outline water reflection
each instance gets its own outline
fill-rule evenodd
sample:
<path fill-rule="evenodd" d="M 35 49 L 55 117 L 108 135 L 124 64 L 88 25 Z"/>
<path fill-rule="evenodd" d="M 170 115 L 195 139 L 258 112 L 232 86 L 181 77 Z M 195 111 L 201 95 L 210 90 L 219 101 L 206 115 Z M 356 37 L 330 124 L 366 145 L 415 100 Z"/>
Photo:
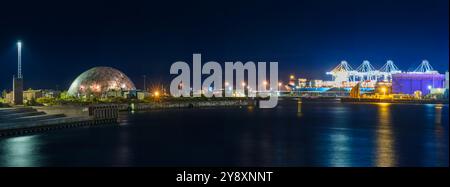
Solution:
<path fill-rule="evenodd" d="M 331 155 L 330 166 L 339 167 L 347 167 L 352 165 L 351 162 L 351 158 L 349 157 L 349 153 L 351 150 L 348 134 L 345 130 L 338 130 L 337 132 L 330 135 L 330 143 L 331 141 L 330 147 Z"/>
<path fill-rule="evenodd" d="M 443 105 L 441 104 L 437 104 L 435 107 L 435 124 L 438 125 L 436 124 L 441 124 L 442 118 L 442 109 Z"/>
<path fill-rule="evenodd" d="M 13 137 L 0 142 L 0 146 L 1 150 L 0 153 L 2 156 L 2 163 L 4 163 L 4 166 L 20 167 L 33 166 L 38 166 L 43 164 L 37 155 L 39 155 L 37 148 L 40 143 L 40 139 L 35 135 L 31 136 Z"/>
<path fill-rule="evenodd" d="M 297 116 L 300 117 L 303 115 L 302 112 L 302 102 L 300 98 L 297 103 Z"/>
<path fill-rule="evenodd" d="M 434 138 L 436 143 L 435 150 L 429 151 L 436 154 L 436 158 L 432 160 L 444 160 L 449 158 L 447 157 L 446 159 L 446 152 L 445 154 L 446 150 L 448 156 L 448 143 L 443 143 L 446 141 L 445 134 L 444 135 L 445 130 L 442 123 L 442 110 L 444 105 L 440 104 L 436 104 L 434 114 L 435 118 L 434 122 L 435 122 Z M 436 163 L 435 162 L 436 166 L 440 166 Z"/>
<path fill-rule="evenodd" d="M 391 167 L 396 165 L 396 156 L 393 137 L 392 122 L 390 108 L 390 103 L 378 103 L 378 123 L 376 132 L 377 136 L 376 145 L 376 166 L 381 167 Z"/>
<path fill-rule="evenodd" d="M 129 136 L 128 131 L 123 131 L 125 132 L 120 132 L 118 135 L 118 140 L 116 152 L 114 154 L 115 159 L 116 159 L 115 163 L 117 163 L 117 166 L 125 166 L 130 165 L 131 156 L 132 152 L 130 150 Z"/>
<path fill-rule="evenodd" d="M 249 112 L 254 112 L 254 106 L 252 105 L 250 105 L 247 107 L 248 111 Z"/>
<path fill-rule="evenodd" d="M 336 167 L 347 167 L 352 165 L 352 160 L 350 156 L 352 150 L 350 137 L 349 133 L 349 129 L 347 127 L 349 121 L 348 116 L 348 112 L 346 108 L 341 106 L 342 107 L 337 107 L 330 111 L 333 115 L 334 120 L 333 121 L 338 128 L 334 128 L 331 132 L 328 138 L 329 147 L 328 148 L 330 158 L 329 159 L 329 165 Z"/>

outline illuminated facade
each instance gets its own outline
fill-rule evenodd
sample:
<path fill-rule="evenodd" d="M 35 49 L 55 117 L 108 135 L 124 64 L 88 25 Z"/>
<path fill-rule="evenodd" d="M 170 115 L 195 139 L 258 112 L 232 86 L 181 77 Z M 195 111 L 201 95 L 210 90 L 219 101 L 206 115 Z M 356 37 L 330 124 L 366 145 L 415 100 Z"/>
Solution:
<path fill-rule="evenodd" d="M 394 74 L 392 80 L 392 85 L 393 93 L 412 94 L 416 91 L 420 91 L 424 95 L 431 93 L 431 90 L 435 88 L 443 88 L 444 84 L 444 75 L 440 74 L 432 73 L 421 74 L 407 73 L 401 73 L 399 74 Z"/>

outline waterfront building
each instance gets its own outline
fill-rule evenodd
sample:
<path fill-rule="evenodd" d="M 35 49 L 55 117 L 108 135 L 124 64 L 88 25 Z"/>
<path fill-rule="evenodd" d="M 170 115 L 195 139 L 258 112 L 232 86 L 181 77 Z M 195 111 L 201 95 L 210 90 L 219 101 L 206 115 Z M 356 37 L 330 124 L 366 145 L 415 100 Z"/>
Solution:
<path fill-rule="evenodd" d="M 43 90 L 34 90 L 30 89 L 23 92 L 23 98 L 25 103 L 29 102 L 27 101 L 35 100 L 39 98 L 43 97 L 44 93 L 43 95 Z"/>
<path fill-rule="evenodd" d="M 55 90 L 51 90 L 51 89 L 49 90 L 42 90 L 43 97 L 50 98 L 57 98 L 61 96 L 61 91 Z"/>
<path fill-rule="evenodd" d="M 150 93 L 146 91 L 139 90 L 138 92 L 137 90 L 137 98 L 138 100 L 142 100 L 150 96 Z M 157 96 L 159 96 L 159 94 L 161 93 L 158 92 L 154 93 L 155 98 Z"/>
<path fill-rule="evenodd" d="M 22 103 L 28 103 L 29 101 L 36 100 L 40 98 L 56 98 L 60 97 L 61 93 L 60 91 L 55 90 L 37 89 L 39 90 L 30 89 L 23 91 L 22 99 L 23 97 Z M 13 90 L 12 92 L 6 93 L 4 100 L 7 103 L 13 103 L 14 94 Z"/>

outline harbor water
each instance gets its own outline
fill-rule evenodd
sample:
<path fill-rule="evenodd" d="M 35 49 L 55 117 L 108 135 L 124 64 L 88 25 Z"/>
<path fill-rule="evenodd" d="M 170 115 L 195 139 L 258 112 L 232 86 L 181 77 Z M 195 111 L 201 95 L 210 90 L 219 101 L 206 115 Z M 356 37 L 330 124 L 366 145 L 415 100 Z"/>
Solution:
<path fill-rule="evenodd" d="M 448 167 L 449 149 L 448 145 L 449 139 L 448 133 L 449 119 L 448 105 L 436 104 L 343 103 L 330 101 L 314 102 L 300 102 L 294 99 L 280 100 L 278 107 L 273 109 L 260 109 L 253 106 L 243 107 L 227 107 L 171 109 L 124 113 L 120 115 L 119 123 L 105 126 L 74 128 L 21 136 L 0 138 L 0 166 L 283 166 L 367 167 L 378 166 L 428 166 Z"/>

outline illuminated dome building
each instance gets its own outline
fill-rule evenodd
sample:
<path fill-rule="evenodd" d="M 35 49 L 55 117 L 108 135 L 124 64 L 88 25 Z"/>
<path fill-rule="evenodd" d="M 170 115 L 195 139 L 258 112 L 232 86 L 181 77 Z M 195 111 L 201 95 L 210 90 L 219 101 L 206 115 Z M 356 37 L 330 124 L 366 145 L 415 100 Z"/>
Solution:
<path fill-rule="evenodd" d="M 125 74 L 118 70 L 110 67 L 95 67 L 86 71 L 81 74 L 74 80 L 69 89 L 67 93 L 71 96 L 80 97 L 88 97 L 92 96 L 99 97 L 105 97 L 111 95 L 110 93 L 115 93 L 134 90 L 136 89 L 133 83 Z M 118 94 L 112 94 L 117 95 Z"/>

